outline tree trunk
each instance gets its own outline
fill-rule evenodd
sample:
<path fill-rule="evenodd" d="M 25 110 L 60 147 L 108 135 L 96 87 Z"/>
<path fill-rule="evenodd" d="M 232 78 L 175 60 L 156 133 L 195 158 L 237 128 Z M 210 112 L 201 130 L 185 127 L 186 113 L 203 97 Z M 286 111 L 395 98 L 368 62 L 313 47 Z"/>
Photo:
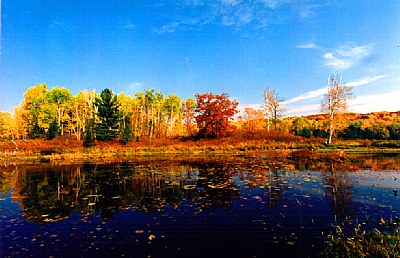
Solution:
<path fill-rule="evenodd" d="M 331 144 L 332 139 L 334 131 L 334 127 L 333 122 L 334 124 L 334 119 L 333 112 L 330 117 L 330 124 L 329 135 L 328 144 Z"/>

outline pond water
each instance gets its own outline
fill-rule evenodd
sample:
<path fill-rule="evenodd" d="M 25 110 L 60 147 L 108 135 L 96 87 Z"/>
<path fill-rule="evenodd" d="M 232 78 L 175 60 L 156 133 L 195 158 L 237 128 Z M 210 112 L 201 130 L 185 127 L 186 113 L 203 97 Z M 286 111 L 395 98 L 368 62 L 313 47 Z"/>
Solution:
<path fill-rule="evenodd" d="M 364 229 L 380 228 L 379 219 L 394 220 L 400 217 L 400 199 L 394 190 L 400 187 L 399 156 L 382 157 L 372 156 L 362 158 L 353 164 L 339 165 L 304 164 L 295 166 L 270 164 L 227 164 L 221 161 L 207 162 L 136 162 L 112 164 L 93 164 L 58 166 L 46 165 L 2 168 L 0 179 L 0 257 L 238 257 L 318 257 L 323 249 L 328 234 L 339 225 L 349 232 L 360 223 Z M 384 163 L 385 169 L 375 169 Z"/>

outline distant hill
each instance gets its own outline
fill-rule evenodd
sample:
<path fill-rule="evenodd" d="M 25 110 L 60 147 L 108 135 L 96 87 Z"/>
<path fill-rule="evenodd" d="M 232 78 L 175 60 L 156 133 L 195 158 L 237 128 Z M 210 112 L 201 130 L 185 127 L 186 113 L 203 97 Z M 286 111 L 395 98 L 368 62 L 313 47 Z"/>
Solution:
<path fill-rule="evenodd" d="M 386 120 L 391 120 L 396 117 L 400 117 L 400 111 L 392 112 L 382 111 L 380 112 L 374 112 L 362 114 L 363 113 L 352 113 L 354 112 L 346 113 L 344 115 L 345 117 L 350 120 L 373 119 L 383 120 L 388 121 Z M 317 115 L 313 115 L 301 116 L 310 120 L 316 120 L 316 121 L 329 119 L 327 114 L 315 114 Z"/>

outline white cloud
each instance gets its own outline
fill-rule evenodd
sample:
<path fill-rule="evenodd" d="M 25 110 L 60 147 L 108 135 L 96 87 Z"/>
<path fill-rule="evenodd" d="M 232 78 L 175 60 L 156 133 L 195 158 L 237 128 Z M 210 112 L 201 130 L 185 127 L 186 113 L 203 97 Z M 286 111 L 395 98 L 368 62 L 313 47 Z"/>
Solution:
<path fill-rule="evenodd" d="M 297 45 L 296 48 L 307 49 L 314 49 L 319 48 L 315 43 L 311 42 L 312 43 L 305 43 Z"/>
<path fill-rule="evenodd" d="M 346 83 L 347 86 L 354 87 L 366 85 L 374 82 L 378 80 L 386 77 L 386 75 L 377 75 L 379 76 L 369 77 L 363 78 L 357 81 L 353 81 L 353 82 Z"/>
<path fill-rule="evenodd" d="M 379 94 L 361 96 L 357 96 L 357 97 L 348 101 L 348 111 L 352 112 L 361 113 L 369 113 L 373 112 L 384 111 L 394 112 L 400 110 L 400 103 L 398 100 L 398 96 L 400 96 L 400 90 Z M 321 104 L 304 104 L 291 107 L 289 107 L 287 112 L 285 112 L 285 116 L 302 116 L 321 113 Z"/>
<path fill-rule="evenodd" d="M 153 32 L 154 32 L 161 35 L 167 33 L 171 33 L 175 32 L 178 27 L 180 24 L 181 23 L 175 21 L 169 24 L 164 25 L 157 29 L 154 29 Z"/>
<path fill-rule="evenodd" d="M 303 116 L 321 113 L 320 108 L 321 107 L 320 104 L 311 104 L 309 105 L 301 105 L 294 107 L 290 107 L 284 115 L 287 116 Z"/>
<path fill-rule="evenodd" d="M 127 87 L 127 91 L 131 93 L 135 93 L 139 91 L 142 91 L 144 87 L 144 84 L 141 82 L 136 82 L 129 84 Z"/>
<path fill-rule="evenodd" d="M 361 113 L 367 113 L 379 111 L 400 111 L 400 103 L 398 100 L 398 96 L 400 96 L 400 90 L 395 91 L 379 94 L 360 96 L 354 99 L 349 100 L 349 110 L 354 112 Z"/>
<path fill-rule="evenodd" d="M 323 57 L 325 61 L 325 65 L 329 66 L 337 70 L 345 70 L 350 68 L 359 63 L 371 54 L 373 48 L 371 44 L 367 45 L 357 45 L 353 42 L 352 42 L 345 45 L 341 46 L 337 49 L 331 52 L 325 53 Z"/>
<path fill-rule="evenodd" d="M 311 91 L 308 92 L 292 98 L 288 100 L 283 102 L 284 105 L 287 105 L 301 101 L 308 100 L 308 101 L 311 100 L 318 98 L 322 96 L 326 93 L 327 89 L 326 87 L 324 88 L 323 88 Z"/>
<path fill-rule="evenodd" d="M 348 101 L 349 107 L 349 111 L 360 113 L 367 113 L 381 111 L 400 111 L 400 102 L 397 100 L 400 95 L 400 90 L 397 89 L 390 92 L 370 95 L 358 96 Z M 301 94 L 286 101 L 282 102 L 282 106 L 287 109 L 284 116 L 302 116 L 321 113 L 321 102 L 323 97 L 326 92 L 326 87 L 311 91 Z M 376 75 L 378 76 L 367 77 L 346 83 L 346 85 L 354 87 L 369 85 L 377 81 L 387 77 L 387 75 Z M 261 104 L 248 104 L 246 105 L 239 105 L 239 109 L 242 113 L 247 106 L 255 109 L 263 108 Z"/>
<path fill-rule="evenodd" d="M 326 93 L 327 89 L 326 87 L 307 92 L 283 102 L 283 104 L 287 105 L 298 102 L 303 101 L 309 101 L 314 100 L 320 98 Z M 370 77 L 366 77 L 359 80 L 346 83 L 347 86 L 354 87 L 366 85 L 374 82 L 378 80 L 386 77 L 386 75 L 376 75 L 378 76 Z"/>

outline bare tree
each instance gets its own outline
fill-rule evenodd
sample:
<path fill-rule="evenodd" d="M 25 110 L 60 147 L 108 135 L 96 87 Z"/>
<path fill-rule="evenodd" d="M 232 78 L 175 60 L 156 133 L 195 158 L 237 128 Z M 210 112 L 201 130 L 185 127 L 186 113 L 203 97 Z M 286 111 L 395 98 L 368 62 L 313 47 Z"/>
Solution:
<path fill-rule="evenodd" d="M 282 98 L 278 97 L 278 95 L 275 90 L 271 90 L 268 86 L 264 91 L 265 111 L 266 116 L 267 120 L 267 130 L 269 133 L 271 125 L 271 120 L 274 127 L 274 129 L 276 129 L 276 125 L 279 117 L 283 116 L 281 115 L 287 110 L 281 107 L 281 103 L 283 100 Z"/>
<path fill-rule="evenodd" d="M 329 115 L 329 124 L 330 126 L 329 131 L 329 135 L 328 144 L 330 144 L 335 130 L 335 120 L 338 114 L 341 114 L 347 111 L 347 103 L 348 99 L 352 97 L 352 87 L 348 86 L 342 83 L 342 78 L 339 79 L 337 73 L 332 76 L 328 76 L 328 81 L 327 92 L 321 106 L 321 111 Z"/>

